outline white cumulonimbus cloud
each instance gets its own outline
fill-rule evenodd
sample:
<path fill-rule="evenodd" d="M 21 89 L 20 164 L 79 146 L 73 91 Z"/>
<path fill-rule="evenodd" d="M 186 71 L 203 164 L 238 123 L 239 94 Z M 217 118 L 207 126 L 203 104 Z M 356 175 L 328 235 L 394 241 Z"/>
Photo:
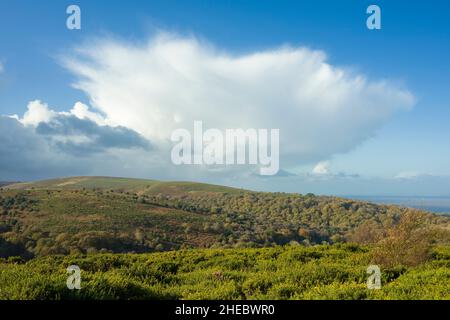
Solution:
<path fill-rule="evenodd" d="M 110 39 L 98 41 L 77 49 L 75 55 L 63 58 L 63 64 L 78 78 L 74 85 L 87 94 L 93 107 L 102 113 L 109 124 L 123 126 L 134 130 L 157 145 L 168 145 L 172 131 L 178 128 L 192 129 L 194 120 L 202 120 L 206 128 L 270 128 L 280 129 L 280 144 L 281 166 L 285 168 L 329 159 L 333 154 L 346 152 L 373 135 L 376 131 L 395 111 L 411 109 L 415 99 L 411 92 L 388 81 L 371 81 L 361 74 L 356 74 L 346 69 L 328 64 L 325 53 L 302 47 L 286 47 L 234 56 L 192 37 L 182 37 L 169 34 L 160 34 L 139 45 Z"/>

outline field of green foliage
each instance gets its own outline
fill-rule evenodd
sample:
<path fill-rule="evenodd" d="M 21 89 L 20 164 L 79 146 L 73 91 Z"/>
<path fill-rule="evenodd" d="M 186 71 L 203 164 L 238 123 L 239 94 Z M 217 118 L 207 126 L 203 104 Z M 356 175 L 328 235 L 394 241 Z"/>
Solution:
<path fill-rule="evenodd" d="M 287 245 L 270 248 L 246 249 L 195 249 L 145 254 L 103 254 L 71 256 L 51 256 L 34 259 L 25 263 L 13 258 L 0 263 L 0 299 L 450 299 L 450 247 L 434 248 L 430 261 L 415 267 L 397 266 L 381 268 L 382 288 L 378 290 L 367 290 L 367 268 L 371 263 L 371 251 L 368 247 L 345 244 L 308 247 Z M 81 290 L 69 290 L 66 286 L 66 267 L 77 264 L 81 270 Z"/>
<path fill-rule="evenodd" d="M 450 218 L 416 210 L 333 197 L 280 193 L 265 193 L 197 183 L 97 177 L 77 177 L 10 185 L 0 188 L 0 299 L 450 299 Z M 69 290 L 66 286 L 66 267 L 77 265 L 82 269 L 82 290 Z M 367 266 L 377 264 L 382 271 L 382 290 L 367 290 Z"/>
<path fill-rule="evenodd" d="M 255 192 L 205 184 L 116 178 L 96 178 L 78 177 L 12 185 L 0 191 L 0 257 L 20 256 L 26 259 L 53 254 L 104 253 L 139 253 L 164 251 L 183 248 L 235 248 L 264 247 L 294 243 L 305 245 L 342 243 L 347 241 L 365 244 L 375 243 L 384 236 L 389 228 L 398 223 L 403 215 L 414 212 L 423 217 L 425 225 L 450 230 L 450 218 L 393 206 L 386 206 L 332 197 L 294 194 Z"/>

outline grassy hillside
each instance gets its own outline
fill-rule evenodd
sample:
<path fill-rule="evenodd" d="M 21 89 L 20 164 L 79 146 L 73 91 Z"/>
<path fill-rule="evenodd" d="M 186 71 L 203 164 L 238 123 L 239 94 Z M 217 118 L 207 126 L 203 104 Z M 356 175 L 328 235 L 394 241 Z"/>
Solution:
<path fill-rule="evenodd" d="M 3 187 L 14 184 L 17 184 L 17 182 L 1 181 L 0 182 L 0 188 Z"/>
<path fill-rule="evenodd" d="M 435 248 L 431 260 L 417 267 L 381 268 L 381 290 L 368 290 L 366 285 L 367 277 L 366 268 L 371 262 L 371 248 L 352 245 L 321 246 L 312 247 L 293 246 L 253 249 L 207 249 L 185 250 L 148 254 L 108 254 L 81 256 L 51 256 L 34 259 L 26 263 L 19 263 L 15 260 L 0 262 L 0 299 L 450 299 L 450 248 Z M 81 290 L 68 290 L 66 286 L 66 267 L 76 264 L 81 268 Z"/>
<path fill-rule="evenodd" d="M 210 248 L 261 247 L 297 243 L 305 245 L 351 241 L 362 243 L 372 243 L 384 234 L 386 230 L 397 223 L 403 215 L 411 210 L 337 198 L 295 194 L 254 192 L 213 185 L 184 182 L 164 182 L 149 180 L 97 177 L 76 177 L 10 185 L 0 190 L 0 257 L 19 256 L 27 258 L 52 254 L 149 252 L 186 248 Z M 426 225 L 448 230 L 450 218 L 414 211 L 423 216 Z"/>
<path fill-rule="evenodd" d="M 421 211 L 338 198 L 296 194 L 256 192 L 206 184 L 102 177 L 75 177 L 9 185 L 0 189 L 0 299 L 292 299 L 449 299 L 450 269 L 450 218 Z M 371 263 L 382 266 L 382 290 L 367 290 L 366 285 L 366 269 Z M 66 288 L 66 267 L 74 264 L 80 266 L 82 273 L 82 290 L 71 291 Z"/>
<path fill-rule="evenodd" d="M 171 193 L 196 191 L 219 192 L 239 192 L 239 189 L 222 186 L 201 183 L 187 182 L 167 182 L 154 180 L 126 178 L 102 177 L 69 177 L 38 181 L 13 184 L 7 186 L 8 189 L 17 190 L 28 190 L 32 189 L 45 190 L 76 190 L 85 189 L 108 190 L 123 192 L 158 192 Z"/>

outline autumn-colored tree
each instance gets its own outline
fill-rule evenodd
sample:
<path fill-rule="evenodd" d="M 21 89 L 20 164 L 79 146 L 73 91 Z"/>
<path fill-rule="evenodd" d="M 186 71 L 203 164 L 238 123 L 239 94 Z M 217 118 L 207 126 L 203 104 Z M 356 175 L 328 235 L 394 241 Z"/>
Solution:
<path fill-rule="evenodd" d="M 425 224 L 426 215 L 413 211 L 408 211 L 402 215 L 399 222 L 395 225 L 387 230 L 387 236 L 379 242 L 373 253 L 373 259 L 374 263 L 385 266 L 390 267 L 402 265 L 403 266 L 415 266 L 427 261 L 430 257 L 431 246 L 435 238 L 433 230 Z"/>
<path fill-rule="evenodd" d="M 360 225 L 347 237 L 350 242 L 367 245 L 368 244 L 373 244 L 378 242 L 384 237 L 384 232 L 382 226 L 374 221 L 369 220 L 364 222 Z"/>

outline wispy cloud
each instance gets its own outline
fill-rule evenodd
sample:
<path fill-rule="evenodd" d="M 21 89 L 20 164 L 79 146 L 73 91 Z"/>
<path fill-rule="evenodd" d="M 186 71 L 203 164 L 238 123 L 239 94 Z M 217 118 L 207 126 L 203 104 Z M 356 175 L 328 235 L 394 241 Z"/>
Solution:
<path fill-rule="evenodd" d="M 394 176 L 394 179 L 414 179 L 427 177 L 431 177 L 433 175 L 416 171 L 403 171 Z"/>

